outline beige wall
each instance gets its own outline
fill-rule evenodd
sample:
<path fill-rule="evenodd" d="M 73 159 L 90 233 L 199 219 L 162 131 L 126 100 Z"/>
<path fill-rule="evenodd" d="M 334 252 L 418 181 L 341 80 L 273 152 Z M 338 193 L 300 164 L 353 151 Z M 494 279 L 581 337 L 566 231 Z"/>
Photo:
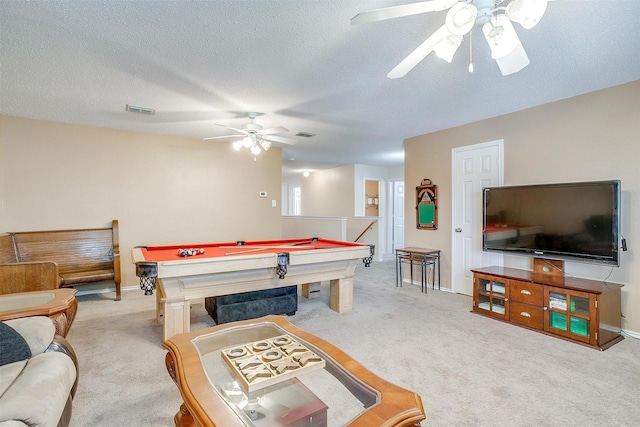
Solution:
<path fill-rule="evenodd" d="M 405 180 L 407 189 L 417 185 L 423 177 L 428 177 L 439 186 L 439 228 L 436 232 L 415 230 L 414 217 L 406 214 L 405 229 L 405 244 L 440 248 L 443 253 L 442 273 L 443 285 L 450 288 L 452 245 L 451 148 L 504 139 L 504 184 L 509 185 L 615 179 L 620 179 L 622 188 L 621 213 L 621 233 L 628 241 L 629 251 L 621 253 L 621 266 L 614 269 L 577 263 L 566 263 L 567 272 L 576 276 L 602 280 L 611 272 L 609 281 L 625 284 L 622 297 L 623 328 L 640 334 L 640 261 L 636 247 L 640 244 L 640 153 L 640 80 L 630 83 L 463 126 L 411 138 L 405 141 Z M 519 266 L 521 259 L 505 256 L 505 265 Z M 406 212 L 413 212 L 413 198 L 406 197 Z"/>
<path fill-rule="evenodd" d="M 255 160 L 249 152 L 235 152 L 228 143 L 66 124 L 4 116 L 0 116 L 0 231 L 14 231 L 105 227 L 114 219 L 119 219 L 123 278 L 123 286 L 138 286 L 130 256 L 131 248 L 137 245 L 180 244 L 279 238 L 281 234 L 280 196 L 281 186 L 281 150 L 275 147 Z M 268 192 L 266 198 L 259 198 L 260 191 Z M 271 207 L 271 200 L 276 200 L 278 207 Z"/>
<path fill-rule="evenodd" d="M 302 215 L 311 216 L 335 216 L 354 217 L 354 182 L 355 176 L 354 169 L 354 165 L 340 167 L 311 173 L 308 177 L 302 180 L 301 187 L 301 197 Z"/>

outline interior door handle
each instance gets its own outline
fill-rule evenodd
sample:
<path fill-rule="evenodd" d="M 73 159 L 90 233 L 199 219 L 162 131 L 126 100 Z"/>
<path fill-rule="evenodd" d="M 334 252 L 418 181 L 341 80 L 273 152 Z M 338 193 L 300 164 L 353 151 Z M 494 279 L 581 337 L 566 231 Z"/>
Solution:
<path fill-rule="evenodd" d="M 455 232 L 460 233 L 462 232 L 462 228 L 455 228 Z"/>

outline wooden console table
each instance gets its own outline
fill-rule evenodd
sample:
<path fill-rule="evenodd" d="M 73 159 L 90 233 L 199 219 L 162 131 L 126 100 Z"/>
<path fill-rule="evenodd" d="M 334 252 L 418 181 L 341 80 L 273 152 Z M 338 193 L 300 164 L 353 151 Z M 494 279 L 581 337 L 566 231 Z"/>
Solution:
<path fill-rule="evenodd" d="M 622 340 L 621 328 L 621 284 L 571 277 L 565 277 L 561 274 L 544 274 L 540 272 L 495 266 L 470 270 L 474 273 L 473 312 L 534 330 L 602 350 Z"/>
<path fill-rule="evenodd" d="M 62 288 L 53 290 L 15 293 L 11 294 L 0 295 L 0 321 L 36 316 L 47 316 L 52 320 L 56 328 L 56 334 L 66 337 L 77 312 L 77 301 L 75 297 L 77 289 Z"/>

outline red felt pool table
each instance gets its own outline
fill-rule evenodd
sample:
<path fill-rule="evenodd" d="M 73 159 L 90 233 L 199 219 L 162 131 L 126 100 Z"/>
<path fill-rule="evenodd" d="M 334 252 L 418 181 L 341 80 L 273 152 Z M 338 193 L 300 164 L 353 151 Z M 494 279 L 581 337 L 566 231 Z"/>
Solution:
<path fill-rule="evenodd" d="M 318 238 L 272 240 L 160 246 L 137 247 L 132 250 L 132 259 L 143 288 L 149 293 L 155 281 L 158 317 L 163 314 L 163 335 L 164 341 L 177 333 L 190 332 L 189 301 L 203 298 L 303 284 L 303 289 L 313 283 L 330 280 L 329 307 L 339 313 L 351 311 L 353 303 L 353 278 L 356 265 L 361 258 L 368 267 L 375 249 L 370 245 Z M 178 249 L 204 249 L 203 253 L 182 257 Z"/>

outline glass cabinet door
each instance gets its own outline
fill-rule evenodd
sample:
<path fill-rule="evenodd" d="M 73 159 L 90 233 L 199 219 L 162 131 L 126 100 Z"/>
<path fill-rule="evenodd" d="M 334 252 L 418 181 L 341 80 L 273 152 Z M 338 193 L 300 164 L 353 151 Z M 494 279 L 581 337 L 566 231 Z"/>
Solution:
<path fill-rule="evenodd" d="M 545 290 L 545 300 L 546 304 L 545 319 L 545 330 L 560 335 L 586 342 L 590 342 L 591 338 L 594 315 L 591 311 L 594 304 L 591 303 L 591 296 L 585 293 L 550 287 Z"/>
<path fill-rule="evenodd" d="M 475 287 L 474 292 L 476 296 L 476 311 L 496 317 L 504 319 L 508 319 L 508 312 L 507 308 L 508 298 L 508 280 L 489 276 L 475 275 Z"/>

